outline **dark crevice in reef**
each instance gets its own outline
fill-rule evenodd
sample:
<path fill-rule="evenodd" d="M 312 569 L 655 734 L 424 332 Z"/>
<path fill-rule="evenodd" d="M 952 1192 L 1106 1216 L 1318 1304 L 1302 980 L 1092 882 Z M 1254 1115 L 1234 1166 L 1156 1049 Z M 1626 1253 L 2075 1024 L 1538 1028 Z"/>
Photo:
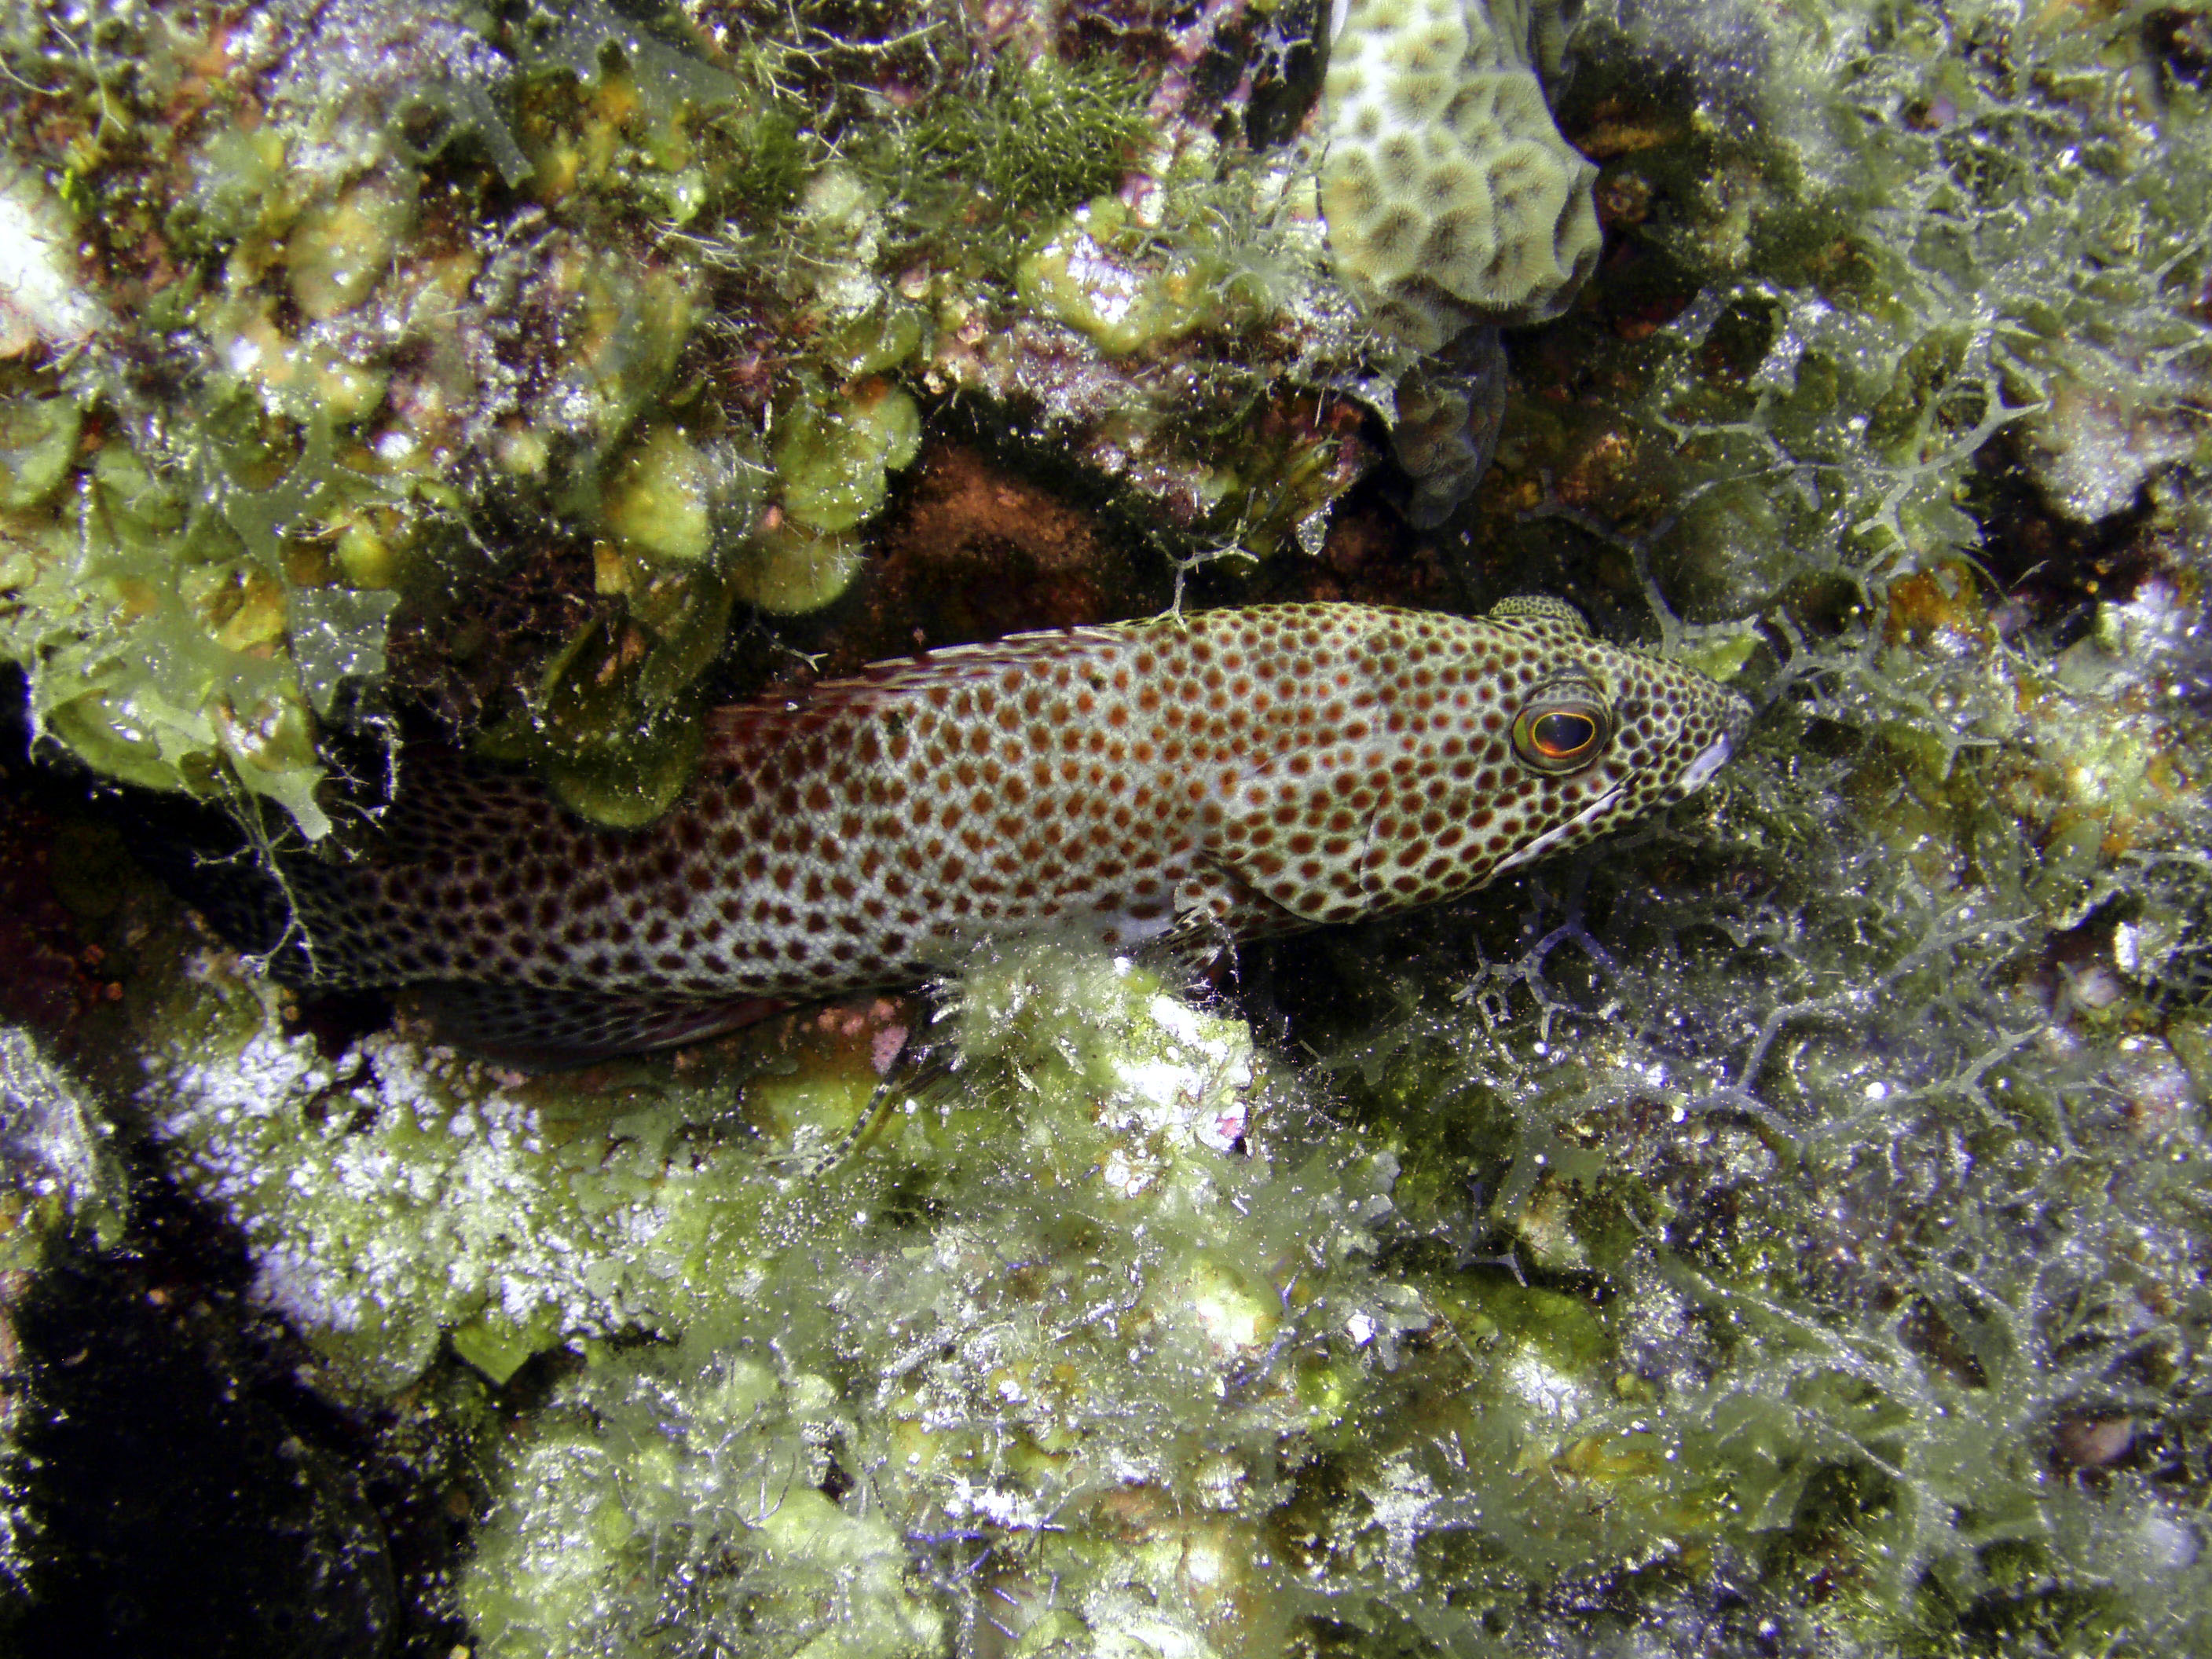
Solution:
<path fill-rule="evenodd" d="M 242 1312 L 243 1255 L 173 1193 L 142 1178 L 138 1220 L 124 1250 L 105 1258 L 82 1257 L 47 1271 L 17 1312 L 27 1401 L 21 1445 L 39 1545 L 28 1614 L 15 1637 L 25 1655 L 158 1652 L 183 1656 L 299 1655 L 304 1659 L 364 1659 L 390 1654 L 399 1613 L 393 1559 L 384 1524 L 349 1469 L 363 1449 L 351 1427 L 289 1376 L 300 1357 L 272 1327 Z"/>
<path fill-rule="evenodd" d="M 15 1419 L 3 1479 L 17 1487 L 29 1528 L 30 1577 L 21 1604 L 0 1604 L 0 1650 L 26 1656 L 120 1654 L 362 1659 L 448 1654 L 466 1632 L 435 1610 L 478 1502 L 457 1453 L 474 1378 L 440 1370 L 405 1400 L 351 1406 L 317 1382 L 321 1364 L 276 1318 L 252 1306 L 244 1243 L 228 1224 L 173 1185 L 127 1109 L 111 1109 L 131 1219 L 113 1248 L 100 1249 L 87 1226 L 57 1237 L 37 1278 L 1 1285 L 0 1329 L 13 1334 L 14 1360 L 0 1382 Z M 70 765 L 33 764 L 21 676 L 9 670 L 0 702 L 0 1017 L 26 1030 L 94 1094 L 122 1102 L 143 1076 L 124 1034 L 137 942 L 185 925 L 126 849 L 236 841 L 235 825 L 191 802 L 103 785 Z"/>
<path fill-rule="evenodd" d="M 441 1607 L 483 1495 L 464 1456 L 461 1429 L 486 1403 L 482 1382 L 463 1368 L 441 1367 L 405 1397 L 350 1409 L 311 1383 L 320 1364 L 276 1319 L 252 1307 L 243 1245 L 224 1225 L 162 1180 L 142 1150 L 131 1158 L 133 1224 L 118 1249 L 104 1253 L 68 1243 L 14 1311 L 21 1358 L 9 1381 L 22 1412 L 17 1462 L 36 1547 L 26 1610 L 0 1644 L 24 1657 L 160 1652 L 183 1659 L 396 1659 L 449 1655 L 467 1632 Z"/>
<path fill-rule="evenodd" d="M 2160 515 L 2147 486 L 2126 509 L 2088 524 L 2056 514 L 2022 464 L 2015 444 L 2002 438 L 1983 447 L 1968 480 L 1970 506 L 1984 534 L 1977 557 L 2010 603 L 2022 607 L 2029 623 L 2047 632 L 2054 648 L 2071 643 L 2092 626 L 2097 605 L 2125 596 L 2162 557 L 2155 538 L 2146 533 Z"/>

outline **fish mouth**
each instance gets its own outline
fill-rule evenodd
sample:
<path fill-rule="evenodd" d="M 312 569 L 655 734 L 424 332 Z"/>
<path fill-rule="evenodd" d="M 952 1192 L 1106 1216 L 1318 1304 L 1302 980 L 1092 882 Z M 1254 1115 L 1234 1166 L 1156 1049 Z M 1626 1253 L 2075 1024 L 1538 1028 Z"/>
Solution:
<path fill-rule="evenodd" d="M 1625 786 L 1615 786 L 1571 820 L 1551 830 L 1499 862 L 1492 870 L 1492 875 L 1502 873 L 1534 860 L 1567 837 L 1617 807 L 1625 795 Z"/>
<path fill-rule="evenodd" d="M 1669 792 L 1669 799 L 1680 799 L 1701 789 L 1732 756 L 1735 744 L 1735 735 L 1724 735 L 1710 744 L 1693 759 L 1677 779 Z"/>

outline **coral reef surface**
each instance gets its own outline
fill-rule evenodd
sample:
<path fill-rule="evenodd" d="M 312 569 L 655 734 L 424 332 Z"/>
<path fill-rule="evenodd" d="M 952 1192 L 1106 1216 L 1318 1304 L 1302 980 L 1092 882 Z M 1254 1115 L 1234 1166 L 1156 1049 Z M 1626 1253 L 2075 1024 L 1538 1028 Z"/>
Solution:
<path fill-rule="evenodd" d="M 243 10 L 118 0 L 0 19 L 0 649 L 21 672 L 0 800 L 8 1101 L 0 1125 L 0 1631 L 30 1647 L 94 1651 L 164 1629 L 179 1650 L 627 1655 L 2167 1656 L 2212 1646 L 2212 13 L 2185 1 L 1595 0 L 1581 9 L 1194 3 L 1192 6 L 295 0 Z M 1444 908 L 1245 950 L 1212 987 L 1051 938 L 977 958 L 921 994 L 811 1006 L 697 1048 L 533 1078 L 441 1051 L 404 1007 L 283 994 L 147 873 L 295 836 L 340 859 L 426 742 L 532 771 L 601 823 L 648 821 L 688 777 L 705 706 L 925 646 L 1203 603 L 1338 597 L 1474 612 L 1529 591 L 1733 684 L 1759 710 L 1741 754 L 1693 800 Z M 1548 266 L 1522 300 L 1457 295 L 1434 345 L 1389 334 L 1396 231 L 1329 184 L 1404 151 L 1427 243 L 1474 200 L 1450 109 L 1474 76 L 1533 146 Z"/>

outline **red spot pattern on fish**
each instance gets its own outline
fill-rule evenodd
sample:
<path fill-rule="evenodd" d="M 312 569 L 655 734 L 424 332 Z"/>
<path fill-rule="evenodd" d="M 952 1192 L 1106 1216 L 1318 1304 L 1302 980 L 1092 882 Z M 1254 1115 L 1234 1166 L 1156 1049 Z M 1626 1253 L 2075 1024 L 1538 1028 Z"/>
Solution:
<path fill-rule="evenodd" d="M 505 1056 L 553 1063 L 695 1039 L 797 1001 L 919 981 L 984 942 L 1048 927 L 1079 930 L 1116 949 L 1164 937 L 1181 951 L 1407 908 L 1461 893 L 1543 852 L 1576 845 L 1702 784 L 1734 746 L 1749 712 L 1735 695 L 1668 661 L 1595 641 L 1566 606 L 1528 599 L 1476 619 L 1348 605 L 1275 605 L 1008 639 L 932 654 L 715 714 L 699 776 L 671 812 L 642 831 L 598 829 L 566 814 L 533 781 L 435 759 L 411 769 L 384 842 L 352 866 L 319 866 L 292 883 L 302 933 L 290 975 L 330 987 L 429 983 L 457 1037 Z"/>

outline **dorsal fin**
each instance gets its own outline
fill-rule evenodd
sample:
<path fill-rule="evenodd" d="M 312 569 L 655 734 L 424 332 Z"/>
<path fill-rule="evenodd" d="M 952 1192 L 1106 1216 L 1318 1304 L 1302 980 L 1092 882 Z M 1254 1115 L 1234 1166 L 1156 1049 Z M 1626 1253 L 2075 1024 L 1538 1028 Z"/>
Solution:
<path fill-rule="evenodd" d="M 985 680 L 1006 671 L 1070 661 L 1084 654 L 1115 653 L 1126 643 L 1121 628 L 1106 627 L 1054 630 L 957 647 L 871 664 L 856 674 L 824 681 L 801 690 L 715 708 L 706 716 L 709 756 L 727 759 L 757 754 L 814 732 L 848 714 L 905 701 L 920 690 Z"/>
<path fill-rule="evenodd" d="M 1510 627 L 1531 637 L 1554 637 L 1584 642 L 1593 638 L 1589 625 L 1580 611 L 1566 602 L 1545 594 L 1515 595 L 1499 602 L 1486 613 L 1486 620 Z"/>

